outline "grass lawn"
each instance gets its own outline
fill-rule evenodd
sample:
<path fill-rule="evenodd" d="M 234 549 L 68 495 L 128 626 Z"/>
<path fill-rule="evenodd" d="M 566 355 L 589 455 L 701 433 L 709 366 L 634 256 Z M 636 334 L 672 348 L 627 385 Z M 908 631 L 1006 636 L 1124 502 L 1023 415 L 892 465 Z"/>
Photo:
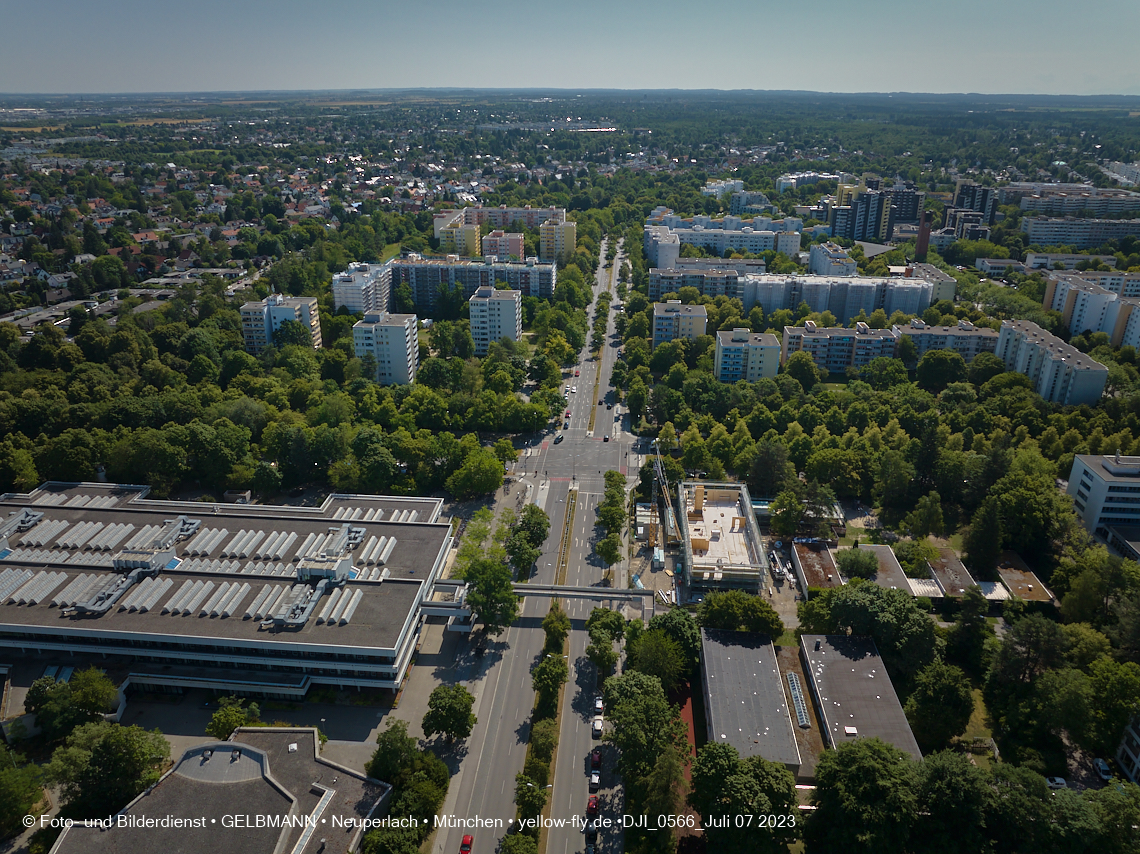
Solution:
<path fill-rule="evenodd" d="M 398 255 L 400 251 L 401 245 L 399 242 L 386 245 L 380 257 L 380 263 L 384 263 Z"/>
<path fill-rule="evenodd" d="M 972 691 L 974 699 L 974 710 L 965 732 L 960 739 L 967 745 L 972 742 L 974 738 L 988 739 L 992 738 L 992 732 L 987 723 L 987 713 L 980 688 Z M 984 754 L 972 754 L 977 766 L 987 771 L 991 762 L 991 756 L 988 752 Z"/>
<path fill-rule="evenodd" d="M 775 646 L 785 646 L 798 648 L 799 642 L 794 630 L 785 630 L 783 634 L 775 641 Z"/>

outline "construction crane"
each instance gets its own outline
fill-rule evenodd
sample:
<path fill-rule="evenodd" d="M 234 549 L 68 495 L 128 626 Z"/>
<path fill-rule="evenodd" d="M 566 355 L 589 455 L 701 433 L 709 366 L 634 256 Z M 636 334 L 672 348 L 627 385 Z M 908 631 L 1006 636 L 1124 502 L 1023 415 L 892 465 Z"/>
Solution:
<path fill-rule="evenodd" d="M 665 529 L 665 514 L 661 514 L 661 526 L 658 525 L 658 506 L 659 496 L 664 498 L 666 508 L 671 507 L 672 501 L 660 451 L 658 440 L 654 439 L 652 443 L 654 454 L 654 477 L 651 491 L 649 536 L 648 541 L 650 549 L 658 545 L 658 531 L 663 532 L 660 542 L 674 542 L 678 539 L 675 533 L 671 535 Z"/>

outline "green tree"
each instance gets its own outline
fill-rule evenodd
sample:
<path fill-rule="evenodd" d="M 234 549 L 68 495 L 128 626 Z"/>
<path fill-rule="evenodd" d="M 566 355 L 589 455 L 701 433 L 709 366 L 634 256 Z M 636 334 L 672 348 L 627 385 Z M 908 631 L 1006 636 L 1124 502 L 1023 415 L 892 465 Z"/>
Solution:
<path fill-rule="evenodd" d="M 448 491 L 458 498 L 465 499 L 493 492 L 502 486 L 504 473 L 503 464 L 493 452 L 483 447 L 469 453 L 458 470 L 448 477 L 445 484 Z"/>
<path fill-rule="evenodd" d="M 560 606 L 556 599 L 552 604 L 542 624 L 546 637 L 545 647 L 547 651 L 560 653 L 571 628 L 570 618 Z"/>
<path fill-rule="evenodd" d="M 701 645 L 700 626 L 692 614 L 683 608 L 676 607 L 654 615 L 647 628 L 662 631 L 679 645 L 687 663 L 686 676 L 693 671 L 699 660 Z M 635 620 L 630 623 L 630 629 L 626 631 L 629 638 L 632 629 L 641 627 L 641 622 Z"/>
<path fill-rule="evenodd" d="M 657 677 L 666 692 L 671 691 L 687 672 L 688 668 L 680 646 L 660 629 L 651 629 L 640 636 L 635 644 L 630 645 L 627 654 L 629 668 Z"/>
<path fill-rule="evenodd" d="M 795 467 L 790 461 L 787 446 L 780 441 L 762 440 L 756 443 L 754 455 L 749 470 L 747 484 L 752 495 L 756 498 L 778 496 L 796 477 Z"/>
<path fill-rule="evenodd" d="M 684 802 L 687 785 L 684 775 L 684 763 L 677 749 L 671 745 L 667 745 L 658 756 L 653 768 L 642 782 L 640 795 L 644 814 L 654 816 L 679 814 Z M 668 828 L 658 829 L 657 833 L 667 836 L 668 841 L 672 842 L 672 833 Z M 672 850 L 670 844 L 658 843 L 659 849 Z"/>
<path fill-rule="evenodd" d="M 809 854 L 843 851 L 864 854 L 906 850 L 917 812 L 916 765 L 906 754 L 876 738 L 861 738 L 838 745 L 838 749 L 824 751 L 816 768 L 816 787 L 811 800 L 816 809 L 807 816 L 804 828 L 805 851 Z"/>
<path fill-rule="evenodd" d="M 804 517 L 804 506 L 797 492 L 793 490 L 787 489 L 778 494 L 770 504 L 770 527 L 774 533 L 784 536 L 792 536 L 797 532 Z"/>
<path fill-rule="evenodd" d="M 866 365 L 860 369 L 860 378 L 876 390 L 882 391 L 909 382 L 909 377 L 903 359 L 899 359 L 887 357 L 879 357 L 872 360 Z"/>
<path fill-rule="evenodd" d="M 592 631 L 596 628 L 604 630 L 613 638 L 619 639 L 623 637 L 626 625 L 624 617 L 619 612 L 606 608 L 594 607 L 586 622 L 586 631 Z"/>
<path fill-rule="evenodd" d="M 809 353 L 802 351 L 798 351 L 788 356 L 783 367 L 783 372 L 797 380 L 804 390 L 810 392 L 821 379 L 822 373 Z"/>
<path fill-rule="evenodd" d="M 969 527 L 963 535 L 964 562 L 971 571 L 984 580 L 993 577 L 1001 551 L 1003 538 L 1002 524 L 996 499 L 987 498 L 974 514 Z"/>
<path fill-rule="evenodd" d="M 64 737 L 76 727 L 84 723 L 101 720 L 103 714 L 111 710 L 117 700 L 118 692 L 114 684 L 103 671 L 93 667 L 88 667 L 75 673 L 68 682 L 57 682 L 51 677 L 43 677 L 32 684 L 25 697 L 25 711 L 36 716 L 36 722 L 47 741 L 54 741 Z"/>
<path fill-rule="evenodd" d="M 518 453 L 513 444 L 509 439 L 504 438 L 496 441 L 493 446 L 492 450 L 496 457 L 503 463 L 512 462 L 518 460 Z"/>
<path fill-rule="evenodd" d="M 612 672 L 618 660 L 618 653 L 613 647 L 614 637 L 603 628 L 595 626 L 589 630 L 590 643 L 586 649 L 586 656 L 595 666 L 603 678 Z"/>
<path fill-rule="evenodd" d="M 621 551 L 622 543 L 620 535 L 616 533 L 611 533 L 597 541 L 594 548 L 596 554 L 608 565 L 613 565 L 621 560 Z"/>
<path fill-rule="evenodd" d="M 385 728 L 377 734 L 377 747 L 367 767 L 367 773 L 375 779 L 390 783 L 398 779 L 404 769 L 411 767 L 418 752 L 417 740 L 407 734 L 407 722 L 389 716 Z"/>
<path fill-rule="evenodd" d="M 947 634 L 946 654 L 949 661 L 958 665 L 974 676 L 980 678 L 982 674 L 986 644 L 995 635 L 986 617 L 990 605 L 979 587 L 972 585 L 964 591 L 960 602 L 957 620 Z"/>
<path fill-rule="evenodd" d="M 486 632 L 493 635 L 499 635 L 519 617 L 519 597 L 514 593 L 510 571 L 501 561 L 485 558 L 471 562 L 464 577 L 470 586 L 467 601 L 472 610 L 482 621 Z"/>
<path fill-rule="evenodd" d="M 558 693 L 567 680 L 569 675 L 567 660 L 560 654 L 547 654 L 532 672 L 532 684 L 535 691 L 538 696 L 537 705 L 545 717 L 553 714 L 557 705 L 557 697 Z"/>
<path fill-rule="evenodd" d="M 213 715 L 211 721 L 206 728 L 206 734 L 217 740 L 227 740 L 237 728 L 247 726 L 261 718 L 258 704 L 252 703 L 246 708 L 245 700 L 234 696 L 220 698 L 218 702 L 218 708 Z"/>
<path fill-rule="evenodd" d="M 499 854 L 537 854 L 538 850 L 538 846 L 537 841 L 533 835 L 526 833 L 513 833 L 503 837 L 499 847 Z"/>
<path fill-rule="evenodd" d="M 916 370 L 916 381 L 921 388 L 934 393 L 941 392 L 948 384 L 966 381 L 968 373 L 964 358 L 959 354 L 950 350 L 929 350 L 919 359 Z"/>
<path fill-rule="evenodd" d="M 30 814 L 34 805 L 41 799 L 42 794 L 40 769 L 28 762 L 5 745 L 0 743 L 0 840 L 22 833 L 24 826 L 22 822 L 24 816 Z"/>
<path fill-rule="evenodd" d="M 941 535 L 944 525 L 940 495 L 933 491 L 920 498 L 913 512 L 906 517 L 906 524 L 914 538 L 923 538 L 931 534 Z"/>
<path fill-rule="evenodd" d="M 854 547 L 849 549 L 841 549 L 836 552 L 836 562 L 841 573 L 847 578 L 872 578 L 878 573 L 879 567 L 878 557 L 872 549 Z"/>
<path fill-rule="evenodd" d="M 56 749 L 44 770 L 45 781 L 59 788 L 63 803 L 60 815 L 74 819 L 104 817 L 117 813 L 135 797 L 158 780 L 163 766 L 169 758 L 170 748 L 164 736 L 157 730 L 148 732 L 139 727 L 98 722 L 85 724 L 72 731 L 63 745 Z"/>
<path fill-rule="evenodd" d="M 545 789 L 523 773 L 517 773 L 516 778 L 515 801 L 518 808 L 519 816 L 521 820 L 531 820 L 538 816 L 547 803 L 548 795 Z"/>
<path fill-rule="evenodd" d="M 992 353 L 980 353 L 971 360 L 968 373 L 968 382 L 979 388 L 995 376 L 1005 372 L 1005 366 L 1001 359 Z"/>
<path fill-rule="evenodd" d="M 779 637 L 784 631 L 784 626 L 777 613 L 767 601 L 757 596 L 747 594 L 739 590 L 715 591 L 707 595 L 698 610 L 700 624 L 704 627 L 734 631 L 746 631 L 766 634 L 774 639 Z"/>
<path fill-rule="evenodd" d="M 944 751 L 926 756 L 918 768 L 917 815 L 911 837 L 913 847 L 920 841 L 924 854 L 969 854 L 990 850 L 986 821 L 986 810 L 994 795 L 984 772 L 972 763 L 967 755 L 958 752 Z"/>
<path fill-rule="evenodd" d="M 438 733 L 446 736 L 449 743 L 455 738 L 464 739 L 468 737 L 478 719 L 472 712 L 474 697 L 463 685 L 440 685 L 435 688 L 429 697 L 428 710 L 423 717 L 422 726 L 425 736 L 429 738 Z"/>
<path fill-rule="evenodd" d="M 312 339 L 310 330 L 306 325 L 294 320 L 284 320 L 273 333 L 273 345 L 279 349 L 290 346 L 312 347 Z"/>
<path fill-rule="evenodd" d="M 957 667 L 935 660 L 916 675 L 914 689 L 907 701 L 905 711 L 915 737 L 925 754 L 946 747 L 951 739 L 964 733 L 974 709 L 974 702 L 971 687 L 965 673 Z"/>

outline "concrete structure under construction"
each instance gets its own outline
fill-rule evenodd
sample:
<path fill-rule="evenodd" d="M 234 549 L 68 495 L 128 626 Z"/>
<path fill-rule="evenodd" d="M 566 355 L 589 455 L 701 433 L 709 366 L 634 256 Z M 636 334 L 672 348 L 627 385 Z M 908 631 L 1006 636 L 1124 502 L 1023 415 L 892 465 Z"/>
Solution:
<path fill-rule="evenodd" d="M 768 580 L 768 563 L 748 490 L 744 484 L 692 482 L 686 481 L 679 484 L 677 496 L 677 521 L 682 543 L 682 566 L 686 585 L 692 588 L 711 589 L 739 588 L 756 594 Z"/>

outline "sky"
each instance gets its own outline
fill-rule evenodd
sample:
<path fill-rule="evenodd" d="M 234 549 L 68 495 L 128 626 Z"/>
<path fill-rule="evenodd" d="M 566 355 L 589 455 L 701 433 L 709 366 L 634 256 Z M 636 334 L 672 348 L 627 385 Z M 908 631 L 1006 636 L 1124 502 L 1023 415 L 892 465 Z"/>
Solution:
<path fill-rule="evenodd" d="M 472 88 L 763 89 L 838 92 L 941 92 L 1140 95 L 1139 0 L 810 0 L 804 3 L 770 0 L 437 0 L 398 3 L 387 0 L 198 0 L 0 0 L 0 93 L 126 93 L 458 87 Z"/>

